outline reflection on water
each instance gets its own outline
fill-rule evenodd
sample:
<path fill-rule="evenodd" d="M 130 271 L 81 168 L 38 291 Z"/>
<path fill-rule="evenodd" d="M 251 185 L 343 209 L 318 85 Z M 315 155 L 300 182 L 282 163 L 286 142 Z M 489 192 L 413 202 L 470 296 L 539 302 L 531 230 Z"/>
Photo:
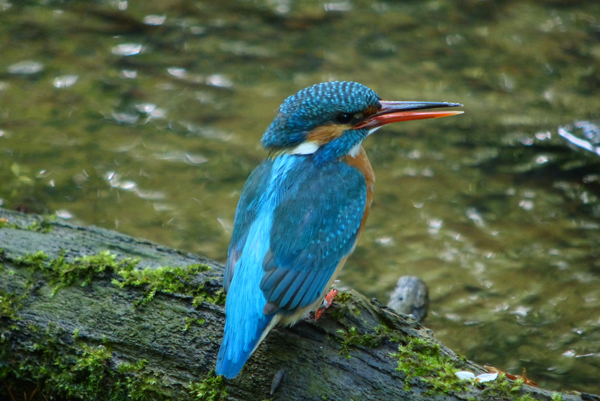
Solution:
<path fill-rule="evenodd" d="M 265 155 L 258 142 L 282 100 L 303 87 L 329 79 L 356 80 L 376 90 L 384 99 L 462 102 L 467 114 L 451 119 L 399 124 L 382 129 L 365 143 L 377 176 L 376 195 L 369 223 L 341 279 L 343 284 L 385 301 L 400 275 L 416 275 L 427 282 L 431 291 L 431 311 L 426 323 L 444 343 L 478 362 L 517 374 L 526 366 L 529 376 L 544 387 L 599 392 L 600 362 L 600 201 L 600 158 L 572 150 L 558 134 L 558 128 L 599 118 L 600 54 L 598 39 L 600 3 L 583 1 L 427 2 L 364 1 L 328 2 L 271 1 L 229 2 L 106 2 L 92 6 L 87 2 L 0 2 L 0 36 L 4 47 L 0 65 L 0 204 L 8 208 L 59 215 L 81 223 L 100 225 L 224 261 L 237 200 L 247 175 Z"/>
<path fill-rule="evenodd" d="M 590 121 L 577 121 L 570 125 L 563 127 L 559 127 L 558 130 L 559 135 L 564 138 L 572 144 L 600 156 L 600 131 L 600 126 Z"/>

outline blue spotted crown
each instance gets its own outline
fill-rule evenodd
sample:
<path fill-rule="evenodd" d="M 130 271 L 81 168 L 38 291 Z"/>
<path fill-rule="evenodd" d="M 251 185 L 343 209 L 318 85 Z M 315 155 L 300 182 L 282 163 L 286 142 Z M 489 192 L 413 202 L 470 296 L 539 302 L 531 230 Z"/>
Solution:
<path fill-rule="evenodd" d="M 277 116 L 268 128 L 260 142 L 267 148 L 284 148 L 296 146 L 303 142 L 310 131 L 317 127 L 333 122 L 335 116 L 341 113 L 354 114 L 370 106 L 379 104 L 380 97 L 371 89 L 361 84 L 354 82 L 336 81 L 317 84 L 302 90 L 286 99 L 280 107 Z"/>

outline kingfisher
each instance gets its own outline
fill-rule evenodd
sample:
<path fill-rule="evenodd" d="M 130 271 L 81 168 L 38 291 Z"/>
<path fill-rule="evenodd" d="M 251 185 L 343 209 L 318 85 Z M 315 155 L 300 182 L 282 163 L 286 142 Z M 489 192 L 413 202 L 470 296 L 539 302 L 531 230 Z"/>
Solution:
<path fill-rule="evenodd" d="M 235 378 L 271 329 L 278 324 L 290 326 L 325 305 L 324 298 L 346 260 L 353 251 L 358 237 L 365 224 L 373 198 L 374 173 L 362 145 L 363 140 L 382 126 L 394 122 L 451 116 L 463 111 L 420 111 L 424 109 L 463 106 L 456 103 L 439 102 L 383 101 L 374 91 L 359 83 L 338 81 L 317 84 L 302 90 L 286 99 L 279 108 L 275 118 L 264 134 L 261 142 L 270 154 L 250 175 L 244 187 L 237 207 L 224 275 L 224 289 L 226 297 L 224 334 L 217 359 L 216 374 L 230 379 Z"/>

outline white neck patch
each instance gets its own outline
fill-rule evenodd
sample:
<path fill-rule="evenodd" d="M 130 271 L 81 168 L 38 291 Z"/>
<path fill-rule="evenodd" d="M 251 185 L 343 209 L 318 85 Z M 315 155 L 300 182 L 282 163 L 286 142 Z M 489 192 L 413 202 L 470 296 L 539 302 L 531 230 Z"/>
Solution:
<path fill-rule="evenodd" d="M 311 141 L 305 141 L 290 151 L 289 154 L 302 155 L 306 155 L 313 154 L 321 147 L 318 143 Z M 348 155 L 352 157 L 356 157 L 361 149 L 362 141 L 352 147 L 348 153 Z M 381 127 L 377 127 L 373 129 L 371 129 L 368 133 L 367 137 L 380 128 Z"/>
<path fill-rule="evenodd" d="M 357 156 L 361 148 L 362 142 L 360 142 L 358 143 L 352 147 L 348 153 L 348 155 L 354 158 Z"/>
<path fill-rule="evenodd" d="M 368 136 L 369 136 L 382 127 L 380 126 L 378 127 L 376 127 L 368 131 L 367 137 Z"/>
<path fill-rule="evenodd" d="M 293 149 L 290 153 L 293 154 L 304 155 L 313 154 L 318 150 L 320 146 L 315 142 L 309 141 L 307 141 L 302 143 Z"/>
<path fill-rule="evenodd" d="M 348 155 L 354 158 L 359 154 L 362 145 L 362 141 L 352 147 L 348 153 Z M 373 133 L 381 127 L 377 127 L 368 131 L 367 137 Z"/>

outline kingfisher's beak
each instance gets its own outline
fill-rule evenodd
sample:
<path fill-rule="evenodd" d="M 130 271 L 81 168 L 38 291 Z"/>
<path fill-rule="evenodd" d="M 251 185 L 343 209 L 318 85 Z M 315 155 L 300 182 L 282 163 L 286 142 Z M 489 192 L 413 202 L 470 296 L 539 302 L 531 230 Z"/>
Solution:
<path fill-rule="evenodd" d="M 430 108 L 449 107 L 454 107 L 461 106 L 463 104 L 442 102 L 420 102 L 398 101 L 380 101 L 382 108 L 352 128 L 355 129 L 365 129 L 373 130 L 387 124 L 404 121 L 452 116 L 465 113 L 463 111 L 416 111 Z"/>

